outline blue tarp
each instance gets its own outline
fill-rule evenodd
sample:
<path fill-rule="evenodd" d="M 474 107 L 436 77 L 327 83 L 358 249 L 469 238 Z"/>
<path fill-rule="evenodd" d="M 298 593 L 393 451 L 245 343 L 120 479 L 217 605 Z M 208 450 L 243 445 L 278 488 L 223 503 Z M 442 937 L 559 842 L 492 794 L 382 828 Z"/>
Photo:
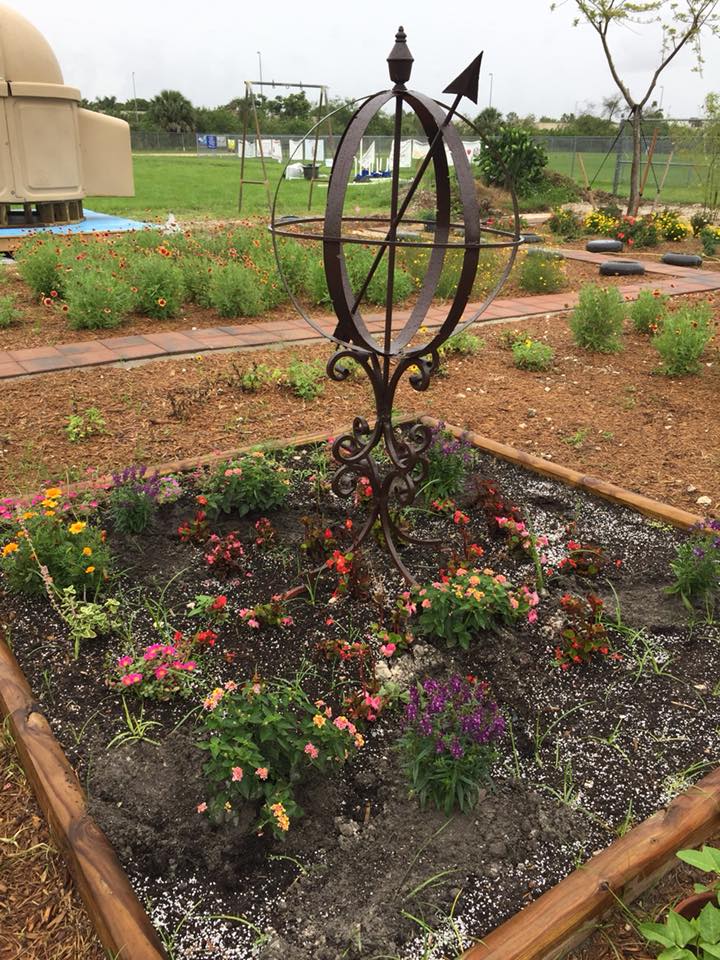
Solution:
<path fill-rule="evenodd" d="M 49 226 L 16 227 L 0 228 L 0 237 L 23 237 L 33 233 L 45 233 L 78 234 L 100 232 L 120 232 L 137 231 L 146 229 L 157 228 L 158 224 L 149 223 L 92 211 L 85 209 L 84 214 L 84 220 L 78 223 Z"/>

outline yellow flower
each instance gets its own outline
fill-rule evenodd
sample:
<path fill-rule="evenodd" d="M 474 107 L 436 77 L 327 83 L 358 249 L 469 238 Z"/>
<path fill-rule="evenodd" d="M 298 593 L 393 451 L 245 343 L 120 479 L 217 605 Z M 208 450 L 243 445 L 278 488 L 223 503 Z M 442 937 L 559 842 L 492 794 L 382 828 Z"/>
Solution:
<path fill-rule="evenodd" d="M 91 565 L 85 569 L 85 573 L 88 574 L 92 574 L 95 570 L 95 566 Z"/>
<path fill-rule="evenodd" d="M 44 513 L 45 516 L 54 516 L 56 515 L 56 511 L 54 510 L 46 510 Z"/>
<path fill-rule="evenodd" d="M 316 727 L 321 728 L 325 725 L 326 721 L 325 715 L 318 714 L 313 717 L 313 723 Z"/>
<path fill-rule="evenodd" d="M 68 529 L 71 534 L 76 535 L 82 532 L 86 528 L 87 522 L 77 521 L 70 525 Z"/>
<path fill-rule="evenodd" d="M 53 488 L 46 489 L 45 496 L 50 499 L 57 499 L 62 496 L 62 490 L 59 488 Z"/>
<path fill-rule="evenodd" d="M 224 805 L 224 807 L 225 811 L 229 812 L 232 810 L 232 806 L 230 802 L 226 801 Z"/>
<path fill-rule="evenodd" d="M 22 516 L 22 520 L 27 520 L 37 516 L 37 513 L 32 511 L 26 511 Z"/>
<path fill-rule="evenodd" d="M 83 556 L 91 556 L 92 554 L 92 549 L 87 546 L 83 548 L 82 552 Z"/>
<path fill-rule="evenodd" d="M 10 542 L 3 547 L 2 553 L 3 557 L 5 557 L 19 549 L 19 545 L 15 542 Z"/>
<path fill-rule="evenodd" d="M 47 498 L 41 501 L 41 505 L 47 508 L 53 509 L 57 507 L 57 503 L 56 500 Z"/>

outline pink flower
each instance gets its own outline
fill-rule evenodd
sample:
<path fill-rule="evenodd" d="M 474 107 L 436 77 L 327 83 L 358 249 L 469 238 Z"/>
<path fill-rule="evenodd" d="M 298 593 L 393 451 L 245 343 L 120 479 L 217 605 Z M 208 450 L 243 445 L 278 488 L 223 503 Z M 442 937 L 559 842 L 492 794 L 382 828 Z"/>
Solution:
<path fill-rule="evenodd" d="M 228 680 L 224 685 L 225 690 L 231 692 L 237 690 L 237 683 L 232 680 Z"/>
<path fill-rule="evenodd" d="M 530 623 L 533 623 L 537 621 L 538 617 L 537 610 L 532 609 L 528 612 L 528 616 L 527 618 Z"/>
<path fill-rule="evenodd" d="M 143 679 L 143 675 L 140 673 L 129 673 L 122 677 L 121 680 L 122 684 L 128 686 L 141 682 Z"/>
<path fill-rule="evenodd" d="M 380 646 L 380 650 L 383 654 L 385 656 L 389 658 L 393 655 L 396 649 L 396 644 L 392 643 L 388 643 Z"/>
<path fill-rule="evenodd" d="M 252 619 L 247 620 L 247 624 L 252 628 L 258 629 L 260 626 L 260 624 L 258 620 L 254 618 L 250 618 Z"/>
<path fill-rule="evenodd" d="M 286 626 L 293 625 L 294 621 L 292 617 L 290 616 L 285 616 L 280 621 L 282 626 Z"/>
<path fill-rule="evenodd" d="M 207 803 L 203 801 L 197 805 L 197 813 L 201 814 L 207 811 Z"/>
<path fill-rule="evenodd" d="M 263 781 L 267 780 L 268 774 L 268 767 L 261 767 L 256 769 L 255 773 L 258 778 Z"/>
<path fill-rule="evenodd" d="M 318 749 L 310 742 L 305 745 L 304 750 L 305 754 L 309 755 L 312 759 L 316 759 L 318 757 L 319 753 Z"/>
<path fill-rule="evenodd" d="M 167 666 L 161 665 L 155 669 L 154 674 L 156 679 L 160 681 L 164 679 L 168 672 Z"/>
<path fill-rule="evenodd" d="M 422 601 L 421 606 L 426 609 L 430 608 L 432 604 L 430 600 L 427 597 Z"/>
<path fill-rule="evenodd" d="M 333 722 L 337 729 L 342 730 L 346 729 L 350 725 L 348 720 L 345 716 L 341 715 L 337 717 Z"/>
<path fill-rule="evenodd" d="M 117 662 L 118 667 L 124 668 L 132 664 L 133 660 L 131 656 L 127 655 L 118 659 Z"/>
<path fill-rule="evenodd" d="M 234 766 L 231 771 L 232 777 L 232 781 L 238 782 L 242 780 L 243 776 L 243 769 L 239 766 Z"/>

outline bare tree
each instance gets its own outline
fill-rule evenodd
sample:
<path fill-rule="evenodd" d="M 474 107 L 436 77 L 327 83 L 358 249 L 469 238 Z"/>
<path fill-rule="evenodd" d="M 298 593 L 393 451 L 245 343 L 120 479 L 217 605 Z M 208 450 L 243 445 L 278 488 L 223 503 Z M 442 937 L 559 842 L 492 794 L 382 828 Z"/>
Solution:
<path fill-rule="evenodd" d="M 603 98 L 602 103 L 602 115 L 606 117 L 612 123 L 614 115 L 620 111 L 622 102 L 622 98 L 620 94 L 615 94 L 613 93 Z"/>
<path fill-rule="evenodd" d="M 696 69 L 700 69 L 702 64 L 701 41 L 703 34 L 718 35 L 720 31 L 720 21 L 715 11 L 720 0 L 647 0 L 641 3 L 630 0 L 573 0 L 580 13 L 573 24 L 588 23 L 598 34 L 613 80 L 629 108 L 633 147 L 628 214 L 636 215 L 640 202 L 640 185 L 642 158 L 642 124 L 643 110 L 649 102 L 661 74 L 684 47 L 689 46 L 695 51 Z M 627 84 L 620 76 L 607 38 L 613 24 L 621 25 L 638 24 L 659 24 L 662 30 L 662 41 L 658 64 L 643 95 L 636 99 Z M 551 3 L 551 9 L 555 9 L 558 3 Z"/>

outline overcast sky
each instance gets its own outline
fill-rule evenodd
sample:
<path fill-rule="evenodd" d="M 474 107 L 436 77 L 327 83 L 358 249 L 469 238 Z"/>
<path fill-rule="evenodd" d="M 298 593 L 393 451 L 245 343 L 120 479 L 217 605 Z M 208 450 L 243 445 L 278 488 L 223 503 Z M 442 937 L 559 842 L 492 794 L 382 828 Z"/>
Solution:
<path fill-rule="evenodd" d="M 138 96 L 150 98 L 163 88 L 179 89 L 198 106 L 215 106 L 243 93 L 242 80 L 259 78 L 258 50 L 262 54 L 263 79 L 328 84 L 331 96 L 360 96 L 389 86 L 385 61 L 399 23 L 403 23 L 415 61 L 411 86 L 436 96 L 480 50 L 485 50 L 479 106 L 486 106 L 490 98 L 490 72 L 493 76 L 492 104 L 502 111 L 559 117 L 563 112 L 580 112 L 589 102 L 597 104 L 614 89 L 597 35 L 587 26 L 573 27 L 574 0 L 551 12 L 549 0 L 417 0 L 374 2 L 313 2 L 309 0 L 271 0 L 249 3 L 238 0 L 134 0 L 10 0 L 9 5 L 23 14 L 47 37 L 59 60 L 67 83 L 80 87 L 83 96 L 116 95 L 122 101 L 131 97 L 134 71 Z M 693 54 L 683 51 L 663 75 L 657 98 L 674 118 L 698 115 L 707 91 L 720 91 L 720 39 L 706 40 L 704 77 L 692 72 Z M 636 94 L 644 91 L 659 54 L 658 37 L 648 28 L 614 28 L 610 37 L 620 71 Z"/>

